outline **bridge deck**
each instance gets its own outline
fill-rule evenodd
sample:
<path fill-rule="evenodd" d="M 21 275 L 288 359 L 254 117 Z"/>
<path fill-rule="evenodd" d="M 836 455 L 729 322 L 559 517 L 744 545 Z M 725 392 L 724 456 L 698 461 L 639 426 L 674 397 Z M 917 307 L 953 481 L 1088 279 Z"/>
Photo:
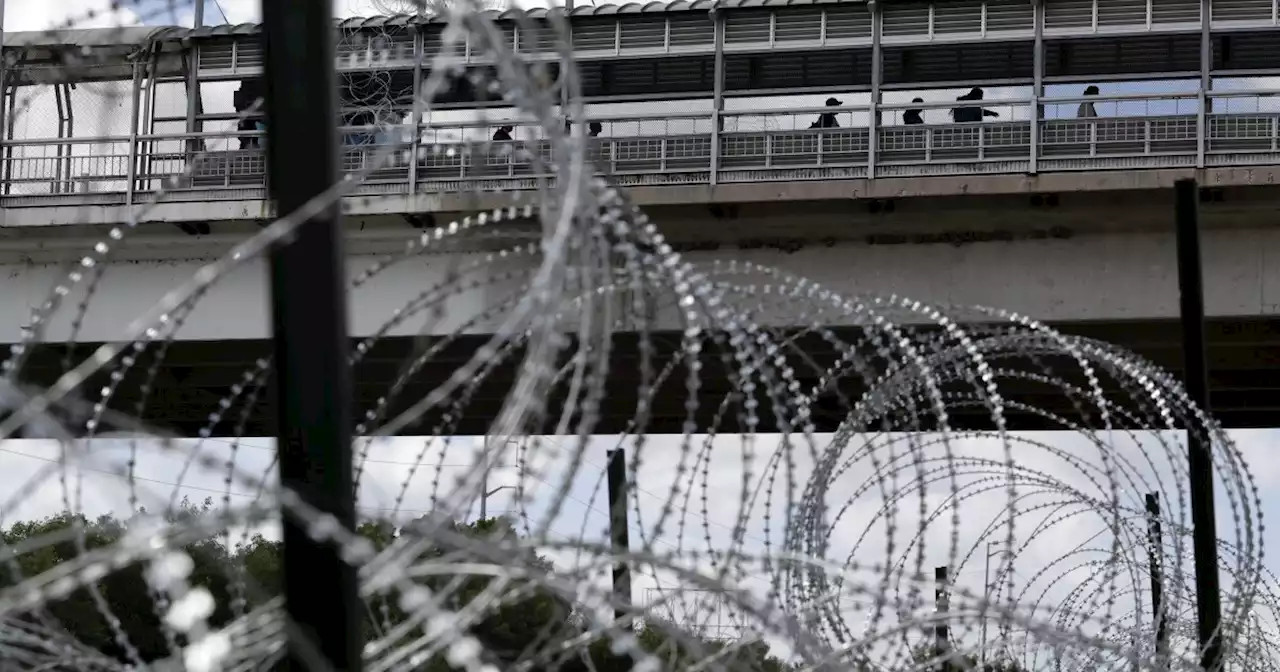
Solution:
<path fill-rule="evenodd" d="M 188 436 L 197 435 L 219 403 L 257 359 L 271 353 L 268 341 L 173 342 L 145 401 L 137 394 L 148 362 L 140 361 L 127 377 L 109 407 Z M 1211 320 L 1207 327 L 1212 411 L 1226 427 L 1273 427 L 1280 408 L 1280 319 Z M 1177 375 L 1181 359 L 1177 324 L 1169 321 L 1064 324 L 1063 331 L 1115 343 L 1134 350 Z M 635 336 L 617 336 L 602 416 L 596 433 L 621 432 L 636 412 L 639 359 Z M 357 417 L 363 417 L 390 388 L 416 350 L 411 339 L 391 338 L 378 343 L 355 369 Z M 461 420 L 453 428 L 442 426 L 442 412 L 430 413 L 405 433 L 479 434 L 485 431 L 514 379 L 511 365 L 499 365 L 472 395 L 460 414 Z M 483 337 L 464 337 L 433 358 L 389 403 L 392 416 L 437 387 L 482 344 Z M 736 412 L 729 412 L 716 423 L 717 408 L 731 389 L 717 355 L 706 349 L 698 411 L 693 416 L 699 431 L 738 432 L 742 426 Z M 679 367 L 659 389 L 652 402 L 650 432 L 680 432 L 686 418 L 685 371 Z M 1076 422 L 1082 418 L 1070 399 L 1049 388 L 1005 380 L 1000 383 L 1007 400 L 1038 406 Z M 863 390 L 857 380 L 845 379 L 819 396 L 813 406 L 818 430 L 831 431 L 844 418 L 839 394 L 856 401 Z M 831 344 L 811 334 L 800 338 L 795 345 L 815 364 L 806 367 L 798 355 L 791 360 L 805 391 L 817 381 L 819 369 L 837 360 Z M 47 385 L 56 375 L 66 354 L 62 346 L 41 346 L 26 369 L 26 382 Z M 245 436 L 274 436 L 274 396 L 264 392 L 244 421 Z M 991 428 L 989 415 L 983 408 L 950 410 L 952 427 Z M 1049 419 L 1009 408 L 1009 428 L 1026 430 L 1061 429 Z M 680 334 L 656 334 L 656 367 L 661 368 L 677 350 Z M 761 431 L 771 431 L 778 425 L 764 398 L 760 399 Z M 214 434 L 228 435 L 241 416 L 237 406 Z M 1103 386 L 1112 401 L 1125 408 L 1125 396 L 1104 379 Z M 548 397 L 555 415 L 564 397 L 563 384 Z M 845 343 L 856 343 L 859 335 L 853 330 L 835 330 Z M 108 380 L 87 380 L 81 389 L 96 391 Z M 89 354 L 91 345 L 78 346 L 70 360 Z M 1073 368 L 1069 361 L 1054 362 L 1058 375 Z M 1015 362 L 1002 362 L 1009 367 L 1022 366 Z M 1096 415 L 1086 424 L 1097 425 Z"/>

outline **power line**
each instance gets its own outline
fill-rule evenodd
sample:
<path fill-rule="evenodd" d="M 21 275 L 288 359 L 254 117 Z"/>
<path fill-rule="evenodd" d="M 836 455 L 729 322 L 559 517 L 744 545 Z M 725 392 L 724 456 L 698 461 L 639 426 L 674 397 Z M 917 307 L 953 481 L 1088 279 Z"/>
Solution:
<path fill-rule="evenodd" d="M 231 24 L 225 12 L 221 6 L 219 0 L 213 0 L 214 6 L 218 11 L 222 18 L 224 24 Z"/>

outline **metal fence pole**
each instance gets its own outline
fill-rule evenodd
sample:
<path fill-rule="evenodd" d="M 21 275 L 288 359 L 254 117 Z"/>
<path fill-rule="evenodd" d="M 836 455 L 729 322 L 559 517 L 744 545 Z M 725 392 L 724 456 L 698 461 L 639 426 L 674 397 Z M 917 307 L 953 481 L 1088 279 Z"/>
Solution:
<path fill-rule="evenodd" d="M 351 430 L 351 400 L 344 269 L 339 205 L 335 200 L 298 228 L 296 235 L 271 251 L 270 270 L 278 412 L 278 447 L 282 485 L 295 491 L 301 499 L 353 530 L 355 517 Z M 331 0 L 262 0 L 269 187 L 278 213 L 285 216 L 331 189 L 338 181 L 333 7 Z M 283 578 L 287 615 L 294 626 L 288 634 L 290 669 L 360 670 L 363 608 L 357 594 L 356 570 L 342 559 L 334 544 L 314 541 L 308 536 L 306 523 L 288 514 L 283 519 Z"/>
<path fill-rule="evenodd" d="M 607 490 L 610 512 L 610 529 L 611 547 L 616 557 L 613 566 L 613 595 L 615 603 L 615 618 L 624 623 L 629 623 L 631 600 L 631 575 L 629 562 L 623 557 L 629 550 L 629 545 L 626 468 L 626 449 L 618 448 L 607 452 Z"/>
<path fill-rule="evenodd" d="M 1152 597 L 1153 628 L 1155 633 L 1156 669 L 1161 670 L 1167 669 L 1169 662 L 1168 658 L 1169 648 L 1168 634 L 1163 597 L 1163 578 L 1162 565 L 1163 543 L 1159 496 L 1154 493 L 1148 493 L 1145 498 L 1146 511 L 1148 515 L 1149 572 Z"/>
<path fill-rule="evenodd" d="M 1040 147 L 1040 126 L 1042 119 L 1041 100 L 1044 95 L 1043 77 L 1044 67 L 1044 45 L 1043 34 L 1044 12 L 1044 0 L 1032 0 L 1034 27 L 1033 82 L 1030 113 L 1030 140 L 1029 173 L 1034 174 L 1038 173 L 1038 163 Z"/>
<path fill-rule="evenodd" d="M 719 179 L 724 110 L 723 86 L 724 82 L 724 38 L 725 20 L 723 12 L 717 12 L 714 6 L 710 11 L 710 17 L 713 24 L 713 36 L 715 47 L 713 71 L 713 98 L 709 182 L 714 188 L 718 183 Z"/>
<path fill-rule="evenodd" d="M 867 179 L 876 178 L 877 157 L 879 145 L 881 92 L 883 75 L 882 44 L 881 46 L 883 12 L 877 1 L 871 0 L 866 5 L 871 15 L 872 33 L 872 60 L 871 87 L 868 111 L 868 152 Z M 824 140 L 820 133 L 820 143 Z"/>
<path fill-rule="evenodd" d="M 936 619 L 934 629 L 934 652 L 939 661 L 938 668 L 939 672 L 948 672 L 951 668 L 950 662 L 949 621 L 949 585 L 948 568 L 945 566 L 935 567 L 935 599 Z"/>
<path fill-rule="evenodd" d="M 1198 632 L 1202 655 L 1201 666 L 1208 672 L 1220 670 L 1221 650 L 1220 640 L 1221 598 L 1219 585 L 1212 457 L 1209 436 L 1189 417 L 1187 433 L 1195 576 L 1198 613 Z M 1175 183 L 1175 205 L 1179 292 L 1184 355 L 1184 382 L 1188 396 L 1195 405 L 1207 413 L 1209 406 L 1204 324 L 1203 288 L 1198 211 L 1198 187 L 1195 179 L 1183 179 Z"/>

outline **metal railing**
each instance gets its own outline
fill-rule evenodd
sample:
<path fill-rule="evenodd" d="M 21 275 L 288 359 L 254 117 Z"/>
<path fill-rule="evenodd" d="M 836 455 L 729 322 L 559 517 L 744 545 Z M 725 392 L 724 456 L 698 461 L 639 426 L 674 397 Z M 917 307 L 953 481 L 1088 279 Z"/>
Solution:
<path fill-rule="evenodd" d="M 625 185 L 691 184 L 848 178 L 1280 164 L 1280 110 L 1267 110 L 1265 90 L 1213 94 L 1215 112 L 1201 111 L 1198 94 L 1179 94 L 1039 99 L 1040 118 L 1032 125 L 1032 100 L 1018 100 L 885 104 L 878 106 L 874 153 L 868 121 L 873 111 L 867 106 L 723 112 L 718 129 L 712 115 L 600 118 L 582 124 L 584 139 L 596 170 Z M 69 203 L 130 203 L 165 186 L 172 198 L 191 200 L 264 197 L 267 165 L 258 132 L 222 132 L 110 138 L 29 140 L 9 142 L 0 179 L 9 206 Z M 485 187 L 516 189 L 531 185 L 553 149 L 544 128 L 525 122 L 423 124 L 411 145 L 369 175 L 358 191 L 364 194 L 436 193 Z M 414 137 L 408 129 L 343 128 L 342 169 L 360 171 L 392 137 Z M 953 122 L 946 108 L 977 104 L 999 115 L 986 122 Z M 1077 105 L 1092 102 L 1098 117 L 1076 118 Z M 811 128 L 822 114 L 835 114 L 837 127 Z M 915 109 L 926 123 L 904 124 L 905 111 Z M 510 140 L 491 141 L 500 126 L 510 126 Z"/>

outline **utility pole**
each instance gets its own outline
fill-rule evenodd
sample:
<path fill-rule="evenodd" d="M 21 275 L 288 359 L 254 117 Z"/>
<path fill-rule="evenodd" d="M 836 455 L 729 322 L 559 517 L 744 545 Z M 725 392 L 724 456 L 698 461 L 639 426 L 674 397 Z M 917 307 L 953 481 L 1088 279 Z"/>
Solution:
<path fill-rule="evenodd" d="M 1193 418 L 1187 418 L 1187 436 L 1190 495 L 1192 513 L 1194 560 L 1201 667 L 1206 672 L 1219 672 L 1221 663 L 1221 597 L 1219 584 L 1212 456 L 1209 437 Z M 1210 411 L 1205 347 L 1202 266 L 1198 212 L 1199 189 L 1194 178 L 1175 182 L 1175 205 L 1178 277 L 1184 356 L 1184 385 L 1190 401 L 1206 414 Z"/>
<path fill-rule="evenodd" d="M 608 451 L 607 482 L 610 519 L 609 523 L 611 544 L 611 549 L 614 555 L 612 584 L 615 607 L 615 618 L 630 628 L 631 600 L 631 575 L 629 563 L 626 556 L 629 550 L 626 466 L 626 452 L 622 447 Z"/>
<path fill-rule="evenodd" d="M 262 0 L 268 184 L 278 215 L 289 216 L 318 199 L 327 199 L 326 205 L 298 226 L 293 235 L 270 250 L 269 260 L 280 483 L 321 515 L 330 516 L 351 534 L 355 528 L 355 491 L 352 444 L 350 349 L 347 335 L 346 286 L 338 197 L 330 192 L 339 182 L 336 118 L 336 78 L 332 0 L 285 1 Z M 358 672 L 361 668 L 363 604 L 358 595 L 355 567 L 343 559 L 340 547 L 330 539 L 311 537 L 311 522 L 285 510 L 283 517 L 283 590 L 288 627 L 286 653 L 288 670 L 323 669 Z"/>
<path fill-rule="evenodd" d="M 1158 670 L 1167 669 L 1169 648 L 1168 635 L 1162 588 L 1163 578 L 1162 565 L 1163 542 L 1160 515 L 1161 511 L 1158 494 L 1150 493 L 1145 496 L 1146 511 L 1148 516 L 1148 544 L 1150 583 L 1152 595 L 1153 625 L 1155 636 L 1156 665 Z"/>
<path fill-rule="evenodd" d="M 480 502 L 480 509 L 479 520 L 485 520 L 488 518 L 487 505 L 487 499 L 491 496 L 503 490 L 512 489 L 515 487 L 507 484 L 490 489 L 486 489 L 482 494 Z M 487 481 L 487 473 L 486 475 L 486 483 Z M 487 484 L 483 487 L 487 488 Z"/>

